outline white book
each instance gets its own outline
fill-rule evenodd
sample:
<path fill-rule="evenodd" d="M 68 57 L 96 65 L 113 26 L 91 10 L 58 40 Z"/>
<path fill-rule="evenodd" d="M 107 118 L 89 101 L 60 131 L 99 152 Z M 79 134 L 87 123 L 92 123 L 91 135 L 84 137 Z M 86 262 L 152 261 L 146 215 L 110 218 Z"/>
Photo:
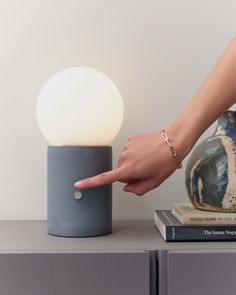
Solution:
<path fill-rule="evenodd" d="M 190 203 L 173 203 L 171 212 L 182 224 L 191 225 L 201 224 L 205 225 L 210 224 L 208 225 L 217 224 L 227 224 L 236 225 L 236 213 L 222 212 L 217 212 L 200 210 L 196 208 Z"/>

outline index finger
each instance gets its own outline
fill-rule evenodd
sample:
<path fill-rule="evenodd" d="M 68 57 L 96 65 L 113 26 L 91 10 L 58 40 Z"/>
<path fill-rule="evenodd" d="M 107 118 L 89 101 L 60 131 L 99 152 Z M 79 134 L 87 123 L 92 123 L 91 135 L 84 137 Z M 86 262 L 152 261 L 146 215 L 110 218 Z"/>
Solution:
<path fill-rule="evenodd" d="M 93 177 L 87 178 L 79 181 L 74 184 L 74 187 L 78 189 L 85 189 L 94 187 L 101 186 L 113 183 L 115 181 L 119 180 L 121 176 L 121 170 L 120 168 L 116 168 L 116 169 L 106 172 L 99 174 Z"/>

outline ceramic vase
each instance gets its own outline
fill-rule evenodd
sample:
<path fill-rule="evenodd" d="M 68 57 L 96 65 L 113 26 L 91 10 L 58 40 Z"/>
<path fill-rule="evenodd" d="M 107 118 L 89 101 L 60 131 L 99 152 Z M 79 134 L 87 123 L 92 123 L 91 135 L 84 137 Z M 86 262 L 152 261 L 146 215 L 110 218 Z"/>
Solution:
<path fill-rule="evenodd" d="M 185 181 L 188 194 L 191 201 L 196 208 L 204 210 L 227 212 L 236 212 L 236 111 L 230 111 L 228 110 L 218 119 L 216 128 L 214 133 L 199 144 L 193 151 L 187 163 L 185 174 Z"/>

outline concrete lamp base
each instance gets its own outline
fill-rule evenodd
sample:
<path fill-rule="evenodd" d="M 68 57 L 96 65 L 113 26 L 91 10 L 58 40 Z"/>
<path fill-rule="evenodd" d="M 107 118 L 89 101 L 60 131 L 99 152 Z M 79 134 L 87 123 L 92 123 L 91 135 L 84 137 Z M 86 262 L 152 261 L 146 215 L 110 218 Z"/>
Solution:
<path fill-rule="evenodd" d="M 61 147 L 51 146 L 48 149 L 48 173 L 47 177 L 48 195 L 47 203 L 48 207 L 48 233 L 52 235 L 67 237 L 87 237 L 103 235 L 111 233 L 112 229 L 112 185 L 108 185 L 79 191 L 74 188 L 74 183 L 79 180 L 99 174 L 112 169 L 112 146 L 94 147 L 88 147 L 66 146 Z"/>

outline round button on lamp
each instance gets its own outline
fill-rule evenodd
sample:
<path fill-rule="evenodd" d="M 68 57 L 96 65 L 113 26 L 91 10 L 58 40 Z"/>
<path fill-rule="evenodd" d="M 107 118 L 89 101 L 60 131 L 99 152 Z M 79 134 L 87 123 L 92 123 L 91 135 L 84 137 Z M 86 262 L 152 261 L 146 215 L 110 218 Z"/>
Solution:
<path fill-rule="evenodd" d="M 112 80 L 102 73 L 96 70 L 84 67 L 74 67 L 62 71 L 56 74 L 46 82 L 39 94 L 36 110 L 38 124 L 42 133 L 49 143 L 47 160 L 48 164 L 47 178 L 48 233 L 53 235 L 69 237 L 84 237 L 108 234 L 112 232 L 112 185 L 108 185 L 79 191 L 74 188 L 74 182 L 112 169 L 112 150 L 111 143 L 117 134 L 122 124 L 124 108 L 121 93 Z"/>

